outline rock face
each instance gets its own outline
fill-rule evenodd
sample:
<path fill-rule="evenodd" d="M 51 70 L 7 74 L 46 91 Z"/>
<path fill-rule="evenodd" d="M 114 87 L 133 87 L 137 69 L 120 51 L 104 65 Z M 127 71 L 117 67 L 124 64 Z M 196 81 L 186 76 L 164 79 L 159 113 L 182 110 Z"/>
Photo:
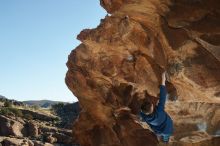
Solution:
<path fill-rule="evenodd" d="M 169 99 L 177 99 L 180 103 L 185 102 L 220 103 L 220 10 L 220 0 L 101 0 L 100 3 L 111 15 L 104 18 L 96 29 L 85 29 L 76 37 L 83 43 L 73 50 L 69 56 L 67 64 L 69 70 L 66 75 L 66 84 L 78 99 L 82 109 L 79 118 L 75 123 L 73 130 L 74 134 L 79 142 L 83 146 L 134 146 L 138 145 L 149 146 L 157 145 L 157 140 L 153 133 L 146 129 L 144 129 L 132 119 L 132 114 L 138 114 L 141 102 L 146 99 L 155 104 L 158 99 L 160 76 L 163 70 L 167 70 L 170 76 L 170 80 L 167 84 Z M 125 106 L 130 107 L 132 112 L 124 114 L 116 114 L 117 109 Z M 219 121 L 219 114 L 216 115 L 214 124 Z M 168 104 L 167 109 L 172 108 Z"/>
<path fill-rule="evenodd" d="M 39 131 L 38 128 L 39 128 L 37 124 L 32 121 L 28 121 L 26 125 L 27 127 L 27 134 L 28 136 L 37 137 L 39 135 Z"/>
<path fill-rule="evenodd" d="M 4 116 L 1 116 L 0 114 L 0 136 L 5 135 L 19 136 L 22 137 L 23 135 L 21 131 L 24 129 L 23 123 L 10 119 Z"/>
<path fill-rule="evenodd" d="M 220 104 L 218 103 L 193 102 L 178 102 L 174 103 L 170 101 L 167 105 L 167 112 L 172 116 L 174 123 L 175 130 L 174 133 L 174 137 L 171 143 L 169 144 L 172 146 L 190 146 L 191 142 L 192 144 L 193 142 L 195 146 L 203 145 L 201 146 L 218 146 L 220 141 L 220 134 L 218 133 L 220 128 Z"/>

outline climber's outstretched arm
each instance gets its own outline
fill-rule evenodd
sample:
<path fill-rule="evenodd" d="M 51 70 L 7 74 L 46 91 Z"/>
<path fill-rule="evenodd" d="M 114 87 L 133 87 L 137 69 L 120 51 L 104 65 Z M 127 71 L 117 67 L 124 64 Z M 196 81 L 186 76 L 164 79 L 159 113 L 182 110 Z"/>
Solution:
<path fill-rule="evenodd" d="M 165 72 L 162 74 L 162 79 L 160 87 L 160 93 L 158 107 L 157 105 L 158 110 L 163 110 L 165 106 L 167 92 L 165 84 L 166 79 Z"/>

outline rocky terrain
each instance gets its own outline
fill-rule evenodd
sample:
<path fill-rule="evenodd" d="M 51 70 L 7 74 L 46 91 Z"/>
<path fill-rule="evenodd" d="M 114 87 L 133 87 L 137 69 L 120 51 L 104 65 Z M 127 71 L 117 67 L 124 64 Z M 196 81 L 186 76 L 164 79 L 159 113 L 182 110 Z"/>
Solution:
<path fill-rule="evenodd" d="M 79 117 L 73 127 L 73 135 L 82 146 L 153 146 L 159 144 L 156 137 L 147 126 L 135 121 L 132 117 L 138 113 L 142 102 L 145 99 L 155 104 L 158 99 L 158 86 L 160 83 L 160 75 L 165 70 L 169 73 L 170 77 L 167 83 L 169 101 L 165 108 L 174 120 L 175 131 L 173 136 L 169 145 L 176 146 L 218 146 L 220 142 L 219 132 L 220 126 L 220 113 L 219 109 L 220 97 L 220 5 L 220 0 L 100 0 L 100 4 L 109 14 L 102 20 L 96 29 L 85 29 L 77 37 L 82 43 L 70 53 L 67 64 L 68 70 L 66 77 L 66 83 L 69 88 L 78 99 L 82 109 Z M 117 113 L 117 109 L 122 107 L 130 107 L 131 113 Z"/>
<path fill-rule="evenodd" d="M 72 138 L 72 123 L 77 117 L 79 113 L 73 113 L 80 111 L 78 103 L 64 105 L 64 104 L 60 102 L 61 108 L 54 108 L 60 104 L 55 104 L 52 109 L 46 109 L 38 107 L 37 109 L 32 106 L 29 106 L 25 104 L 16 104 L 21 102 L 13 100 L 9 100 L 5 97 L 4 100 L 1 100 L 0 109 L 0 145 L 5 146 L 54 146 L 52 145 L 61 146 L 77 146 L 75 139 Z"/>

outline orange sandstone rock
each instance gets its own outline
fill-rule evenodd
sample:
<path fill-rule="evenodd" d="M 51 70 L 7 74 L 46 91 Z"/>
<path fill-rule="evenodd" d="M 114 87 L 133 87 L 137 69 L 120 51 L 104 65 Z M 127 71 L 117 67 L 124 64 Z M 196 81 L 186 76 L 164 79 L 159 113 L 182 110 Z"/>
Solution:
<path fill-rule="evenodd" d="M 169 98 L 174 99 L 178 97 L 178 101 L 219 103 L 220 99 L 220 21 L 220 0 L 115 0 L 100 0 L 101 5 L 112 15 L 105 17 L 96 29 L 84 29 L 77 37 L 82 43 L 70 53 L 67 64 L 68 70 L 66 77 L 66 83 L 69 88 L 78 99 L 82 108 L 79 118 L 75 123 L 73 130 L 74 134 L 79 142 L 83 146 L 153 146 L 158 144 L 157 140 L 154 134 L 148 130 L 143 128 L 133 120 L 131 115 L 139 113 L 139 107 L 144 98 L 155 104 L 157 100 L 157 96 L 159 92 L 160 76 L 165 69 L 170 73 L 170 81 L 167 83 L 168 87 Z M 130 107 L 131 111 L 128 113 L 116 114 L 116 110 L 122 107 Z"/>

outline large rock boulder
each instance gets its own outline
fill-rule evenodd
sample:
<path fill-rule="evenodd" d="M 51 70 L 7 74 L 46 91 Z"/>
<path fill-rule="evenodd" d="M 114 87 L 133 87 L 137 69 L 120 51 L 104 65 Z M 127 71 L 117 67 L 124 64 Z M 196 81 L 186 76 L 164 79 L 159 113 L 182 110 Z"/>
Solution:
<path fill-rule="evenodd" d="M 4 116 L 0 115 L 0 136 L 7 136 L 11 135 L 14 136 L 18 136 L 22 137 L 23 136 L 22 131 L 24 129 L 24 125 L 23 124 L 25 123 L 21 123 L 17 121 L 10 119 Z"/>
<path fill-rule="evenodd" d="M 27 135 L 33 137 L 37 137 L 39 134 L 39 128 L 38 124 L 34 121 L 29 121 L 26 123 L 26 127 Z"/>
<path fill-rule="evenodd" d="M 155 104 L 158 99 L 157 95 L 159 91 L 158 86 L 160 83 L 160 75 L 166 69 L 171 77 L 167 83 L 169 96 L 170 99 L 177 99 L 181 101 L 202 102 L 219 102 L 220 92 L 220 21 L 220 0 L 126 0 L 100 0 L 102 5 L 111 15 L 101 20 L 101 24 L 95 29 L 85 29 L 77 37 L 82 43 L 70 53 L 67 64 L 68 70 L 66 77 L 66 84 L 78 99 L 82 109 L 79 118 L 75 123 L 73 130 L 74 134 L 79 142 L 83 146 L 99 146 L 104 145 L 113 146 L 134 146 L 138 145 L 147 146 L 152 146 L 157 144 L 156 136 L 148 130 L 145 130 L 132 119 L 132 114 L 138 114 L 141 102 L 145 99 Z M 124 106 L 131 107 L 131 112 L 125 115 L 117 116 L 116 112 L 119 108 Z"/>
<path fill-rule="evenodd" d="M 29 146 L 28 143 L 23 141 L 23 139 L 11 138 L 7 138 L 5 139 L 4 139 L 3 143 L 2 141 L 3 146 L 22 146 L 20 145 L 25 146 Z"/>
<path fill-rule="evenodd" d="M 35 146 L 55 146 L 53 144 L 40 142 L 41 141 L 33 141 L 34 145 Z"/>

